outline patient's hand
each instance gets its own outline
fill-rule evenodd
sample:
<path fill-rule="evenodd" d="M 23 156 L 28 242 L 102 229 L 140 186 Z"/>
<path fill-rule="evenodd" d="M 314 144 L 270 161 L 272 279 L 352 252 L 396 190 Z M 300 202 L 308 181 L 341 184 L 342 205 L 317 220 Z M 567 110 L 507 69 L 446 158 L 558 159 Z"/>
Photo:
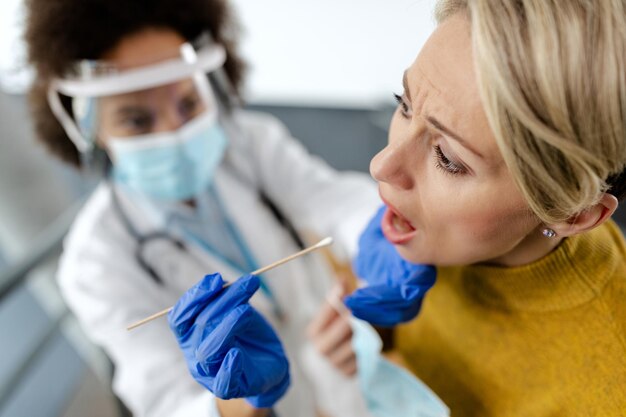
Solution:
<path fill-rule="evenodd" d="M 331 291 L 339 302 L 339 307 L 343 307 L 345 310 L 343 317 L 330 302 L 326 301 L 307 328 L 307 334 L 319 352 L 329 360 L 339 371 L 348 376 L 353 376 L 357 370 L 357 365 L 356 356 L 352 346 L 352 330 L 349 321 L 345 315 L 350 313 L 343 305 L 340 300 L 347 293 L 345 289 L 338 285 Z"/>

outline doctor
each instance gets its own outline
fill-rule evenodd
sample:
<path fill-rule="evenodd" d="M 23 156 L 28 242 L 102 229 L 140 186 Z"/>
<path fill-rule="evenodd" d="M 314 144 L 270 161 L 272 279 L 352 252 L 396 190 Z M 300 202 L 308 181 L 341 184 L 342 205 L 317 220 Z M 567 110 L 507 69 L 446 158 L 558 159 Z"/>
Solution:
<path fill-rule="evenodd" d="M 67 302 L 92 340 L 104 348 L 116 365 L 114 389 L 136 416 L 263 416 L 273 410 L 280 416 L 313 416 L 316 410 L 315 389 L 302 370 L 298 359 L 308 343 L 303 331 L 316 313 L 330 285 L 331 272 L 318 257 L 301 258 L 258 278 L 249 276 L 227 290 L 220 291 L 222 279 L 230 281 L 298 250 L 303 234 L 332 235 L 343 252 L 353 254 L 357 237 L 379 200 L 368 178 L 357 174 L 339 174 L 306 152 L 275 118 L 238 109 L 235 103 L 243 68 L 233 49 L 232 27 L 224 1 L 133 1 L 29 0 L 27 35 L 30 59 L 38 74 L 31 96 L 38 135 L 54 154 L 82 169 L 104 172 L 104 178 L 79 215 L 67 238 L 57 278 Z M 250 358 L 260 369 L 254 376 L 239 368 L 237 358 L 220 356 L 220 363 L 193 364 L 204 335 L 193 333 L 200 326 L 210 329 L 218 323 L 232 323 L 231 327 L 220 326 L 224 341 L 243 340 L 261 349 Z M 126 325 L 176 303 L 177 307 L 169 320 L 176 339 L 164 319 L 127 333 Z M 199 314 L 197 297 L 179 299 L 191 287 L 213 306 Z M 226 401 L 216 397 L 240 399 Z"/>

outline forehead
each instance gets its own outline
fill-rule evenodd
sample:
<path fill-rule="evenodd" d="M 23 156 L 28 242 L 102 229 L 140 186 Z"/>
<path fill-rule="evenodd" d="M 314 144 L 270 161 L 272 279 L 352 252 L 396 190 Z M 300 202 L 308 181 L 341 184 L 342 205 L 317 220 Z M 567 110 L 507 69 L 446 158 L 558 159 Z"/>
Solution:
<path fill-rule="evenodd" d="M 480 96 L 474 65 L 469 21 L 464 15 L 458 14 L 450 17 L 440 24 L 425 44 L 415 61 L 407 71 L 407 82 L 415 111 L 434 117 L 450 129 L 466 140 L 482 154 L 495 162 L 501 158 L 486 116 Z"/>
<path fill-rule="evenodd" d="M 129 69 L 154 64 L 164 60 L 178 57 L 180 53 L 180 46 L 185 43 L 185 39 L 173 30 L 161 28 L 147 28 L 123 37 L 116 45 L 106 52 L 100 58 L 113 64 L 122 69 Z"/>
<path fill-rule="evenodd" d="M 197 87 L 192 79 L 183 79 L 183 80 L 160 86 L 138 91 L 109 96 L 101 97 L 99 102 L 106 107 L 133 104 L 149 105 L 155 107 L 166 105 L 174 105 L 180 100 L 186 98 L 199 98 L 201 94 L 197 91 Z"/>

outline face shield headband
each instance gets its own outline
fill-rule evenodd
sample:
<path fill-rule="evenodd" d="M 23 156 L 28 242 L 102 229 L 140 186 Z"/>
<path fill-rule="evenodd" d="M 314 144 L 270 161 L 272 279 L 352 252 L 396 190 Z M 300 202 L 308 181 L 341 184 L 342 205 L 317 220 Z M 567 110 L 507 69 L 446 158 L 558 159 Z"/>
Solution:
<path fill-rule="evenodd" d="M 72 117 L 67 113 L 60 99 L 60 94 L 67 96 L 79 103 L 84 103 L 95 98 L 119 95 L 158 87 L 191 78 L 196 81 L 198 85 L 206 84 L 206 74 L 214 71 L 222 67 L 226 59 L 226 52 L 223 46 L 211 42 L 196 49 L 191 43 L 185 43 L 180 46 L 178 57 L 165 60 L 152 65 L 135 68 L 120 70 L 101 62 L 85 60 L 78 63 L 73 75 L 62 78 L 53 79 L 48 90 L 48 101 L 53 113 L 62 125 L 68 136 L 81 153 L 90 153 L 95 146 L 94 141 L 84 136 L 83 131 Z M 211 103 L 211 91 L 205 88 L 197 89 L 205 103 Z"/>

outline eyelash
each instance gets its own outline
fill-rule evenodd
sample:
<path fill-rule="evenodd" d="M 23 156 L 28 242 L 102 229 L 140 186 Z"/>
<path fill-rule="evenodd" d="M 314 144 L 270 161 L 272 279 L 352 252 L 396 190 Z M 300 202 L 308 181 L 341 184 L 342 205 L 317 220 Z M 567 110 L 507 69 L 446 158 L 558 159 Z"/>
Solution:
<path fill-rule="evenodd" d="M 435 145 L 434 148 L 436 155 L 436 166 L 443 171 L 452 175 L 460 175 L 465 174 L 466 171 L 464 167 L 458 165 L 448 159 L 445 155 L 441 149 L 440 145 Z"/>
<path fill-rule="evenodd" d="M 396 94 L 398 93 L 393 93 L 394 98 L 398 105 L 399 107 L 400 105 L 402 110 L 402 114 L 404 117 L 408 117 L 409 110 L 408 106 L 404 101 L 402 95 Z"/>
<path fill-rule="evenodd" d="M 465 168 L 456 164 L 448 159 L 443 152 L 439 145 L 435 145 L 434 147 L 436 155 L 436 167 L 447 173 L 455 176 L 465 174 L 466 172 Z M 409 118 L 409 110 L 408 106 L 403 99 L 403 96 L 393 92 L 394 99 L 401 108 L 403 117 Z"/>

